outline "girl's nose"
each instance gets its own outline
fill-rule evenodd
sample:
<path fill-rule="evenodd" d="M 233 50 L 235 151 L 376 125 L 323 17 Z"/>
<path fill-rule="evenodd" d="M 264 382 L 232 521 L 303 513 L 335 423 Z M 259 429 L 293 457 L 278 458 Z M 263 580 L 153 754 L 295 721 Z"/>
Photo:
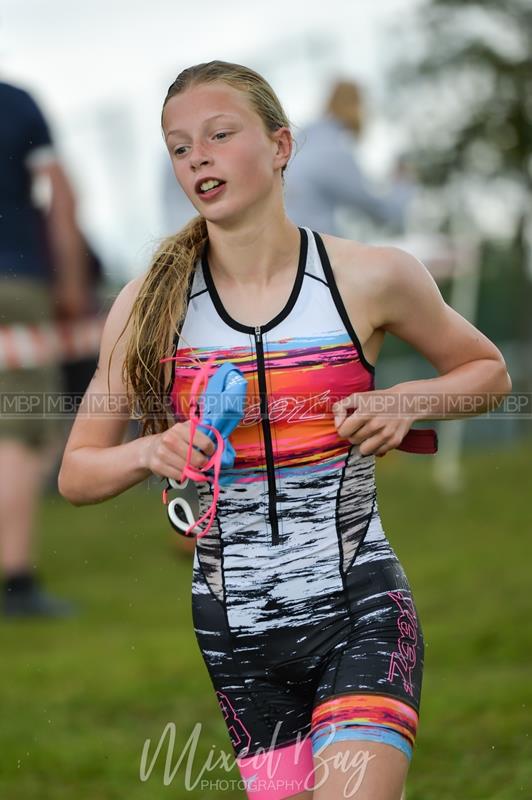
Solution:
<path fill-rule="evenodd" d="M 192 167 L 197 169 L 205 164 L 208 164 L 210 159 L 205 151 L 197 148 L 192 150 L 190 156 L 190 163 Z"/>

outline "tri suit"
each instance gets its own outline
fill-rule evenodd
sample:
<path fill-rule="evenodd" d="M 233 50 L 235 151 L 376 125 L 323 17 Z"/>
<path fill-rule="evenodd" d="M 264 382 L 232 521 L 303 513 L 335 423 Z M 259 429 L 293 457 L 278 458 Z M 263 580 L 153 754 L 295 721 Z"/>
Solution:
<path fill-rule="evenodd" d="M 313 756 L 327 743 L 346 740 L 378 741 L 399 748 L 410 760 L 418 723 L 424 652 L 423 636 L 408 579 L 382 528 L 377 501 L 374 455 L 361 455 L 359 447 L 338 436 L 331 411 L 332 403 L 349 394 L 374 390 L 375 367 L 367 361 L 341 299 L 322 237 L 308 228 L 300 227 L 300 253 L 296 281 L 284 309 L 267 324 L 251 328 L 233 319 L 224 308 L 211 276 L 206 244 L 193 272 L 182 330 L 175 337 L 171 398 L 177 421 L 186 418 L 187 398 L 197 368 L 189 357 L 204 362 L 214 353 L 219 364 L 231 361 L 247 377 L 249 389 L 245 416 L 230 437 L 236 452 L 231 483 L 221 486 L 214 526 L 196 543 L 192 582 L 192 611 L 196 637 L 225 719 L 235 755 L 249 798 L 280 800 L 312 785 Z M 271 749 L 275 757 L 275 774 L 252 756 Z M 201 508 L 210 506 L 212 489 L 208 483 L 197 484 Z"/>

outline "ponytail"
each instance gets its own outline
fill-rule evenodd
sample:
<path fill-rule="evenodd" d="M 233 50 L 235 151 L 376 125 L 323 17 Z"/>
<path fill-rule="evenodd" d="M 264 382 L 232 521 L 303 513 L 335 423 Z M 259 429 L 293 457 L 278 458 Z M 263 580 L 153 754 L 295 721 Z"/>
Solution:
<path fill-rule="evenodd" d="M 187 292 L 194 268 L 208 238 L 206 220 L 201 216 L 196 216 L 176 234 L 164 239 L 155 253 L 146 276 L 136 297 L 124 329 L 131 325 L 123 367 L 123 379 L 126 386 L 129 410 L 135 408 L 135 415 L 141 425 L 141 436 L 164 431 L 170 426 L 168 414 L 159 412 L 167 407 L 164 364 L 159 361 L 167 355 L 171 331 L 177 331 L 184 321 Z"/>

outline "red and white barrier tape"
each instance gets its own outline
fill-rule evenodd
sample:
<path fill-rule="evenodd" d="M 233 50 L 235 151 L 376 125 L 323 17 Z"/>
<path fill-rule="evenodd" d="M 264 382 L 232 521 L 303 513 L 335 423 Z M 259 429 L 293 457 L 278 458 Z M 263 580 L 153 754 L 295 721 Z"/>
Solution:
<path fill-rule="evenodd" d="M 36 324 L 22 324 L 0 325 L 0 371 L 22 368 L 36 367 L 54 363 L 74 361 L 93 356 L 99 352 L 101 336 L 106 316 L 93 316 L 73 321 L 51 322 Z"/>

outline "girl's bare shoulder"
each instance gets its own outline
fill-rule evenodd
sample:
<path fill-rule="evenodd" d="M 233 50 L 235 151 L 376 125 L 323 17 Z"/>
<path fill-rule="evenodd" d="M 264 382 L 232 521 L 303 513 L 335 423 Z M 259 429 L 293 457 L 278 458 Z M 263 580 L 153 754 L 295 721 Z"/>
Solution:
<path fill-rule="evenodd" d="M 341 292 L 348 300 L 350 296 L 364 302 L 369 311 L 372 303 L 378 303 L 381 293 L 389 289 L 405 261 L 416 259 L 408 253 L 394 246 L 374 245 L 354 240 L 323 234 L 322 238 L 327 251 L 335 279 Z"/>
<path fill-rule="evenodd" d="M 123 360 L 127 344 L 130 314 L 146 275 L 143 274 L 134 278 L 124 285 L 116 295 L 108 312 L 102 331 L 99 354 L 95 377 L 101 379 L 107 373 L 107 369 L 113 365 L 112 370 L 118 387 L 123 388 L 120 372 L 120 366 Z"/>
<path fill-rule="evenodd" d="M 409 253 L 395 246 L 387 245 L 375 245 L 355 240 L 338 237 L 327 234 L 320 234 L 327 250 L 333 271 L 343 276 L 347 272 L 349 276 L 355 279 L 359 277 L 366 281 L 373 276 L 392 269 L 398 258 L 414 258 Z"/>

